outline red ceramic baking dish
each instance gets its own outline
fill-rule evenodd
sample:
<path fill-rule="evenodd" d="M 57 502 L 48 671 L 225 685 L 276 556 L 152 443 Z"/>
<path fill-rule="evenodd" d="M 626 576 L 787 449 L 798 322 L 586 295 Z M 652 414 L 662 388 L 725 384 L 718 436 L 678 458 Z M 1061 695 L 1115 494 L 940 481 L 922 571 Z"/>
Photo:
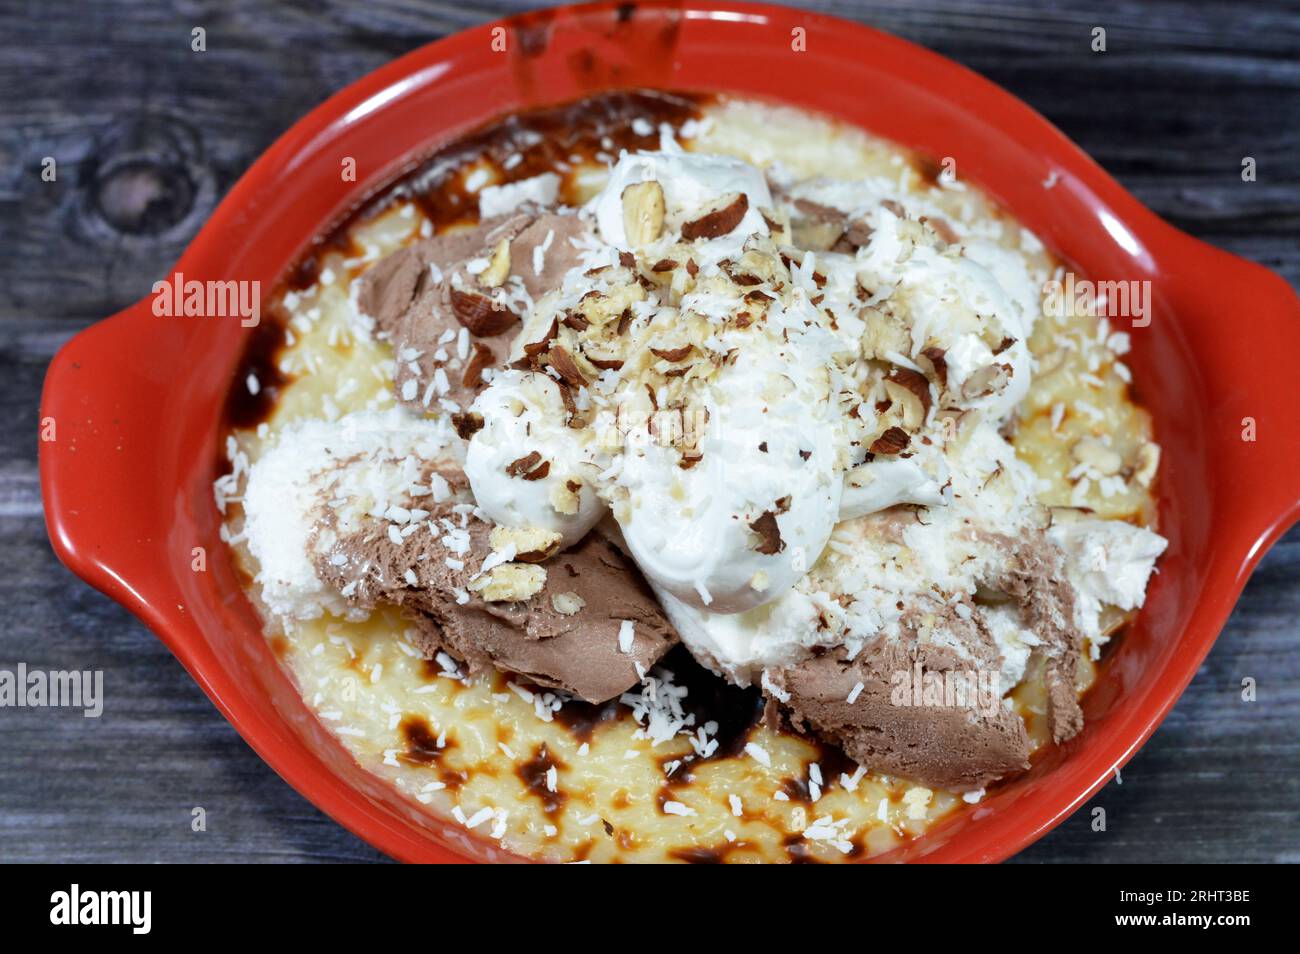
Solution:
<path fill-rule="evenodd" d="M 422 48 L 349 86 L 293 126 L 237 183 L 175 267 L 188 279 L 258 281 L 268 290 L 312 240 L 366 195 L 443 142 L 504 113 L 622 87 L 729 92 L 776 100 L 830 114 L 932 156 L 954 156 L 962 175 L 990 191 L 1062 256 L 1094 279 L 1150 280 L 1154 308 L 1150 326 L 1133 330 L 1131 366 L 1164 452 L 1159 523 L 1171 541 L 1145 607 L 1086 700 L 1087 728 L 976 806 L 883 859 L 963 862 L 1003 860 L 1051 829 L 1111 778 L 1167 714 L 1204 659 L 1261 554 L 1298 517 L 1300 424 L 1289 379 L 1269 371 L 1268 355 L 1300 352 L 1300 301 L 1279 276 L 1179 233 L 1142 206 L 1049 123 L 1007 93 L 962 67 L 910 44 L 845 21 L 775 6 L 703 0 L 567 7 L 488 24 Z M 81 577 L 128 607 L 164 641 L 249 744 L 293 786 L 346 827 L 390 855 L 407 861 L 504 860 L 500 851 L 426 815 L 362 769 L 311 715 L 273 657 L 223 549 L 211 487 L 222 454 L 221 411 L 249 333 L 235 318 L 156 318 L 147 299 L 75 337 L 54 357 L 45 382 L 41 416 L 55 420 L 57 440 L 41 444 L 41 477 L 49 533 L 58 556 Z M 340 163 L 353 157 L 359 181 L 341 182 Z M 192 570 L 196 546 L 210 554 L 205 572 Z"/>

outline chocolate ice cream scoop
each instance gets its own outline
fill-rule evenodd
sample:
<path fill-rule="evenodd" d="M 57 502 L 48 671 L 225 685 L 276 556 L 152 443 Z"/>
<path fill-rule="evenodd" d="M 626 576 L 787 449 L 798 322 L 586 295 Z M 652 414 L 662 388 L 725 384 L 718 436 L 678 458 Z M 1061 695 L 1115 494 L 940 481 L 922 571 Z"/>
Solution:
<path fill-rule="evenodd" d="M 440 406 L 444 400 L 466 409 L 483 383 L 486 369 L 503 367 L 514 335 L 520 328 L 526 302 L 560 286 L 565 273 L 578 262 L 578 252 L 570 240 L 587 230 L 579 216 L 528 209 L 484 221 L 473 228 L 436 236 L 394 252 L 377 262 L 359 278 L 355 301 L 359 311 L 374 321 L 377 334 L 392 341 L 396 360 L 395 390 L 399 402 L 418 411 Z"/>
<path fill-rule="evenodd" d="M 990 636 L 968 620 L 945 618 L 945 629 L 959 638 L 953 645 L 881 637 L 850 660 L 844 650 L 810 657 L 792 668 L 769 674 L 768 697 L 781 703 L 794 727 L 810 729 L 842 747 L 846 754 L 871 771 L 913 779 L 931 786 L 953 790 L 972 790 L 1028 765 L 1029 743 L 1020 715 L 1003 705 L 997 678 L 997 652 Z M 945 693 L 945 682 L 957 689 Z"/>
<path fill-rule="evenodd" d="M 1048 694 L 1046 714 L 1054 742 L 1061 742 L 1074 736 L 1081 730 L 1084 720 L 1076 686 L 1076 676 L 1083 637 L 1075 623 L 1076 592 L 1066 576 L 1063 551 L 1040 533 L 1019 540 L 1003 537 L 996 538 L 1005 548 L 1008 555 L 1001 574 L 986 582 L 990 589 L 1006 595 L 1018 605 L 1023 626 L 1043 640 L 1039 652 L 1044 661 L 1044 678 Z"/>
<path fill-rule="evenodd" d="M 463 474 L 442 472 L 454 492 L 451 498 L 433 507 L 428 524 L 407 535 L 392 532 L 392 524 L 382 518 L 367 518 L 358 530 L 338 536 L 313 551 L 317 574 L 358 606 L 370 607 L 385 601 L 409 609 L 419 632 L 420 648 L 430 657 L 443 649 L 478 670 L 492 665 L 544 686 L 566 690 L 592 703 L 612 699 L 639 683 L 643 675 L 678 639 L 632 562 L 604 538 L 592 533 L 574 548 L 552 556 L 512 553 L 507 561 L 497 549 L 494 568 L 480 572 L 492 553 L 492 525 L 471 515 Z M 533 588 L 513 599 L 492 581 L 507 570 Z"/>

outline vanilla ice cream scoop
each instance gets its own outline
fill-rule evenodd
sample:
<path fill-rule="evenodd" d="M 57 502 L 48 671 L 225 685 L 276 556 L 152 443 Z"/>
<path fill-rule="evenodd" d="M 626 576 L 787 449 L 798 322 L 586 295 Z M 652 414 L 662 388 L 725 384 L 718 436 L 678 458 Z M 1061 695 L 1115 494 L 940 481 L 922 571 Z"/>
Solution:
<path fill-rule="evenodd" d="M 497 524 L 512 527 L 537 527 L 561 533 L 566 548 L 578 542 L 607 510 L 596 493 L 595 482 L 599 472 L 583 442 L 582 432 L 566 426 L 566 411 L 558 384 L 544 373 L 510 370 L 496 376 L 471 406 L 471 413 L 481 416 L 483 424 L 469 439 L 464 468 L 478 506 Z"/>
<path fill-rule="evenodd" d="M 836 468 L 836 423 L 817 408 L 827 408 L 827 373 L 789 344 L 751 342 L 712 384 L 704 404 L 709 421 L 698 446 L 701 456 L 693 466 L 683 470 L 677 449 L 660 445 L 645 435 L 625 452 L 616 484 L 626 492 L 626 505 L 613 508 L 629 549 L 646 576 L 660 589 L 689 605 L 723 613 L 741 612 L 773 599 L 790 588 L 818 558 L 838 518 L 842 482 Z"/>

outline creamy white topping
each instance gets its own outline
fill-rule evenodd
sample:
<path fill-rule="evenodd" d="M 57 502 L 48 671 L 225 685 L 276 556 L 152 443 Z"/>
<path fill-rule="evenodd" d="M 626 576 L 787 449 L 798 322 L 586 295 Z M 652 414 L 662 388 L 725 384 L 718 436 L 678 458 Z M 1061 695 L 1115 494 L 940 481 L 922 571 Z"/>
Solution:
<path fill-rule="evenodd" d="M 357 412 L 333 421 L 310 419 L 290 424 L 279 431 L 276 440 L 250 469 L 242 503 L 249 548 L 260 567 L 256 580 L 268 610 L 274 615 L 308 620 L 328 612 L 346 617 L 359 614 L 319 579 L 312 564 L 313 534 L 343 532 L 356 527 L 363 516 L 382 518 L 400 527 L 410 523 L 409 507 L 396 512 L 395 505 L 414 496 L 435 495 L 437 489 L 418 483 L 425 462 L 443 460 L 453 467 L 459 465 L 460 445 L 446 420 L 417 419 L 399 409 Z M 334 502 L 335 526 L 321 527 L 319 506 L 324 496 Z"/>
<path fill-rule="evenodd" d="M 662 188 L 664 211 L 661 231 L 635 251 L 645 266 L 689 256 L 696 273 L 687 284 L 644 292 L 640 284 L 616 283 L 587 271 L 619 261 L 612 250 L 593 249 L 548 302 L 539 303 L 514 349 L 516 359 L 524 354 L 522 343 L 540 338 L 554 320 L 594 295 L 620 301 L 640 324 L 614 341 L 625 365 L 604 374 L 578 398 L 595 402 L 593 423 L 580 429 L 567 426 L 558 388 L 546 405 L 518 413 L 518 374 L 498 377 L 474 405 L 487 423 L 470 441 L 467 472 L 479 504 L 496 519 L 560 529 L 569 543 L 600 516 L 594 504 L 571 521 L 546 512 L 555 492 L 547 483 L 565 476 L 580 461 L 593 464 L 601 497 L 610 502 L 629 549 L 648 579 L 687 603 L 733 613 L 765 602 L 792 586 L 818 557 L 837 518 L 849 430 L 836 403 L 840 382 L 835 360 L 845 349 L 811 299 L 818 291 L 812 281 L 761 284 L 761 305 L 747 297 L 758 285 L 732 282 L 727 270 L 753 256 L 756 266 L 784 271 L 773 244 L 762 251 L 754 244 L 770 232 L 759 210 L 773 202 L 761 171 L 736 159 L 672 152 L 623 155 L 604 189 L 588 207 L 608 245 L 626 247 L 624 191 L 652 180 Z M 681 230 L 723 196 L 745 195 L 748 209 L 723 233 L 682 242 Z M 692 362 L 711 363 L 673 413 L 683 434 L 664 435 L 671 394 L 673 351 L 686 348 Z M 507 464 L 531 450 L 558 458 L 560 472 L 532 484 L 503 476 Z M 683 458 L 683 441 L 693 440 L 693 463 Z"/>
<path fill-rule="evenodd" d="M 1076 622 L 1085 634 L 1094 638 L 1099 635 L 1099 617 L 1102 604 L 1109 604 L 1126 611 L 1143 606 L 1146 588 L 1156 560 L 1167 547 L 1167 540 L 1152 531 L 1120 521 L 1088 519 L 1054 525 L 1049 531 L 1050 538 L 1060 546 L 1067 556 L 1067 571 L 1078 597 Z"/>
<path fill-rule="evenodd" d="M 545 374 L 512 370 L 497 375 L 470 408 L 483 417 L 484 425 L 467 444 L 465 470 L 479 507 L 497 524 L 509 527 L 538 527 L 559 532 L 566 548 L 578 542 L 602 516 L 607 508 L 594 490 L 599 471 L 590 441 L 585 449 L 579 432 L 565 426 L 565 409 L 558 384 Z M 537 462 L 530 467 L 525 462 L 530 454 L 538 454 Z"/>
<path fill-rule="evenodd" d="M 755 234 L 766 235 L 768 230 L 760 210 L 773 205 L 769 188 L 761 171 L 741 160 L 723 156 L 663 151 L 624 154 L 613 168 L 607 185 L 589 206 L 602 239 L 610 245 L 625 249 L 631 247 L 624 225 L 623 193 L 628 186 L 649 181 L 659 182 L 664 194 L 667 227 L 670 232 L 679 231 L 683 223 L 694 216 L 712 200 L 733 193 L 744 193 L 748 202 L 748 210 L 738 226 L 729 234 L 700 244 L 700 264 L 739 253 L 746 237 Z"/>
<path fill-rule="evenodd" d="M 511 213 L 524 203 L 532 203 L 540 207 L 546 207 L 555 203 L 561 178 L 553 173 L 544 173 L 537 176 L 498 186 L 494 185 L 483 188 L 478 195 L 480 216 L 485 219 Z"/>
<path fill-rule="evenodd" d="M 601 192 L 583 210 L 595 233 L 559 286 L 529 306 L 510 359 L 533 369 L 498 372 L 470 408 L 483 422 L 467 443 L 464 466 L 479 508 L 498 525 L 553 530 L 571 547 L 607 514 L 692 652 L 739 684 L 758 682 L 763 671 L 796 663 L 815 647 L 859 650 L 876 636 L 901 633 L 907 614 L 923 613 L 927 639 L 958 646 L 944 619 L 978 617 L 999 647 L 1004 691 L 1017 683 L 1038 640 L 1008 605 L 980 605 L 975 596 L 1006 563 L 1007 540 L 1039 532 L 1046 522 L 1033 473 L 999 431 L 1028 392 L 1034 366 L 1027 344 L 1041 310 L 1041 280 L 1021 256 L 959 223 L 923 224 L 934 208 L 885 181 L 783 181 L 775 200 L 763 171 L 736 159 L 682 152 L 669 141 L 664 151 L 622 155 Z M 1055 524 L 1048 537 L 1064 551 L 1081 631 L 1099 643 L 1102 606 L 1139 607 L 1163 538 L 1115 520 Z M 271 533 L 302 540 L 302 510 L 272 511 L 249 483 L 268 602 L 297 614 L 328 602 L 289 543 L 269 543 Z M 809 250 L 794 242 L 794 227 L 809 216 L 838 214 L 856 223 L 854 242 Z M 555 180 L 541 177 L 479 194 L 485 214 L 554 198 Z M 273 451 L 258 485 L 282 495 L 290 478 Z M 294 473 L 320 455 L 297 448 Z"/>
<path fill-rule="evenodd" d="M 836 467 L 838 434 L 835 420 L 825 412 L 830 399 L 826 374 L 803 349 L 765 342 L 755 347 L 742 347 L 734 363 L 726 365 L 710 386 L 703 405 L 709 416 L 699 464 L 682 471 L 676 451 L 656 444 L 643 429 L 621 457 L 616 485 L 626 491 L 626 516 L 619 521 L 629 550 L 647 577 L 680 600 L 722 613 L 737 612 L 764 602 L 792 586 L 820 555 L 838 516 L 842 486 Z M 781 536 L 765 553 L 756 546 L 754 524 L 769 513 Z"/>

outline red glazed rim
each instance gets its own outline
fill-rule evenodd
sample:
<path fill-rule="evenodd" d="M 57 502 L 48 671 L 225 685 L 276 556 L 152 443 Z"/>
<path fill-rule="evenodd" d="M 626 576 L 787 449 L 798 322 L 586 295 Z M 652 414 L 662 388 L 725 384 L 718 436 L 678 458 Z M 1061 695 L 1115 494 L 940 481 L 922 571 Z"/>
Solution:
<path fill-rule="evenodd" d="M 1086 699 L 1087 728 L 1076 740 L 1048 752 L 1029 773 L 996 787 L 983 802 L 879 860 L 964 862 L 1002 860 L 1042 836 L 1105 784 L 1150 735 L 1194 676 L 1261 555 L 1300 514 L 1300 481 L 1294 467 L 1300 432 L 1287 382 L 1260 369 L 1259 354 L 1300 348 L 1300 301 L 1278 275 L 1190 238 L 1151 214 L 1040 115 L 971 71 L 918 47 L 851 22 L 759 3 L 653 3 L 558 8 L 484 25 L 417 50 L 348 87 L 292 126 L 234 187 L 176 266 L 187 278 L 257 280 L 268 290 L 302 250 L 344 211 L 433 147 L 503 113 L 615 88 L 646 87 L 748 95 L 827 113 L 933 156 L 953 156 L 961 177 L 980 184 L 1090 278 L 1150 280 L 1155 308 L 1151 326 L 1132 330 L 1131 366 L 1164 450 L 1160 522 L 1171 543 L 1142 613 Z M 295 788 L 347 828 L 390 855 L 405 861 L 512 860 L 492 846 L 426 814 L 360 768 L 305 707 L 276 662 L 224 553 L 210 487 L 221 456 L 220 412 L 248 334 L 235 319 L 158 318 L 147 299 L 73 338 L 50 363 L 41 417 L 54 420 L 57 438 L 39 448 L 48 531 L 58 556 L 80 577 L 128 607 L 155 631 L 249 744 Z M 359 182 L 341 182 L 343 158 L 355 159 Z M 209 555 L 205 572 L 191 569 L 196 546 Z M 1252 421 L 1257 440 L 1242 439 Z"/>

